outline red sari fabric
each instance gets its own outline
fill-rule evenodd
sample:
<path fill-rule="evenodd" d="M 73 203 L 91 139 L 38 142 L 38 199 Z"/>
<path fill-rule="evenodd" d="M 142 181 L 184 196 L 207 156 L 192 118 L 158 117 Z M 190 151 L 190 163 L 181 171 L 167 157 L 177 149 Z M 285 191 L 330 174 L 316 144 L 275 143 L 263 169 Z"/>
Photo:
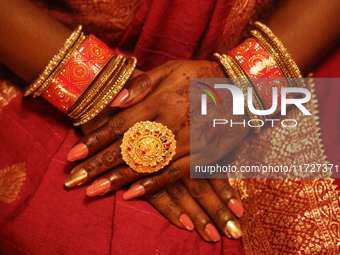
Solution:
<path fill-rule="evenodd" d="M 225 237 L 218 243 L 208 243 L 203 241 L 196 232 L 188 232 L 172 225 L 143 199 L 128 201 L 122 199 L 123 190 L 100 198 L 87 198 L 85 192 L 86 186 L 69 190 L 64 187 L 64 181 L 74 164 L 67 162 L 66 155 L 81 135 L 79 129 L 73 128 L 70 120 L 42 99 L 24 98 L 20 94 L 0 111 L 0 173 L 9 173 L 6 181 L 15 185 L 5 187 L 7 197 L 0 201 L 0 253 L 5 254 L 246 254 L 241 240 L 231 240 Z M 143 3 L 130 25 L 120 30 L 116 30 L 105 23 L 101 24 L 103 34 L 97 34 L 113 46 L 118 46 L 117 51 L 137 56 L 141 70 L 148 70 L 172 59 L 209 59 L 217 49 L 229 16 L 232 11 L 232 1 L 225 0 L 205 1 L 182 1 L 148 0 Z M 321 123 L 326 151 L 330 161 L 339 155 L 339 129 L 329 119 L 322 106 L 335 97 L 339 90 L 335 87 L 332 94 L 316 87 L 319 98 Z M 85 30 L 95 34 L 97 21 L 89 14 L 72 14 L 50 11 L 52 15 L 71 26 L 80 21 L 85 24 Z M 317 70 L 316 76 L 338 76 L 338 70 L 329 68 L 340 62 L 340 50 Z M 232 38 L 238 38 L 248 22 L 246 18 L 241 21 L 234 20 L 237 33 L 231 29 Z M 71 6 L 80 10 L 87 10 L 85 4 L 80 1 L 69 1 Z M 245 13 L 249 13 L 254 8 L 256 1 L 249 1 L 245 8 Z M 125 2 L 126 9 L 133 11 L 132 1 Z M 106 9 L 104 1 L 101 11 L 107 14 L 115 8 Z M 333 110 L 339 116 L 339 104 Z M 121 15 L 121 19 L 128 19 L 129 14 Z M 22 182 L 18 195 L 14 194 Z M 9 203 L 11 197 L 16 199 Z M 230 45 L 238 39 L 233 39 Z"/>

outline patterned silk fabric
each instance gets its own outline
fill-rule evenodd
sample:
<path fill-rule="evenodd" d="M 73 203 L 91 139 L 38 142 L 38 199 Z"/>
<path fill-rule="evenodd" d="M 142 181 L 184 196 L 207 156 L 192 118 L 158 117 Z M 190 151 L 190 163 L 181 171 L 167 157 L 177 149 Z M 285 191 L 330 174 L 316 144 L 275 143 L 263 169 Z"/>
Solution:
<path fill-rule="evenodd" d="M 9 81 L 8 80 L 8 76 L 5 75 L 5 72 L 8 71 L 7 69 L 2 66 L 0 66 L 0 113 L 2 109 L 2 108 L 8 104 L 11 100 L 13 98 L 19 94 L 20 92 L 20 88 L 19 88 L 13 83 Z"/>
<path fill-rule="evenodd" d="M 245 208 L 245 214 L 241 219 L 243 234 L 243 242 L 247 254 L 336 254 L 340 252 L 340 220 L 339 201 L 331 179 L 230 179 L 231 184 L 241 199 Z M 296 128 L 292 128 L 290 132 L 283 132 L 279 126 L 269 129 L 264 129 L 259 135 L 248 136 L 227 159 L 230 164 L 241 165 L 253 165 L 270 162 L 286 165 L 296 161 L 296 164 L 315 163 L 323 164 L 327 161 L 324 156 L 317 126 L 317 119 L 304 118 L 299 110 L 291 110 L 286 118 L 295 118 L 301 124 Z M 93 33 L 111 46 L 118 44 L 139 10 L 151 7 L 142 5 L 142 0 L 80 0 L 74 1 L 68 0 L 67 4 L 70 8 L 65 10 L 61 7 L 48 8 L 49 4 L 42 4 L 47 12 L 71 28 L 79 24 L 83 24 L 86 33 Z M 221 31 L 222 37 L 215 48 L 222 52 L 232 48 L 239 42 L 252 15 L 270 1 L 252 0 L 235 0 L 233 1 L 218 1 L 221 7 L 223 2 L 230 7 L 230 13 L 226 19 L 225 30 Z M 4 169 L 0 169 L 0 199 L 8 203 L 15 199 L 25 178 L 25 164 L 21 163 Z M 0 82 L 0 110 L 9 103 L 11 99 L 21 92 L 17 89 L 2 76 Z M 311 100 L 306 107 L 316 116 L 315 101 Z M 211 48 L 208 53 L 199 52 L 192 58 L 202 58 L 210 54 Z M 207 42 L 209 35 L 201 39 L 206 48 L 212 44 Z M 4 195 L 9 186 L 15 190 L 9 195 Z M 14 173 L 12 178 L 4 178 L 10 173 Z"/>
<path fill-rule="evenodd" d="M 340 252 L 340 228 L 339 201 L 335 189 L 332 184 L 333 179 L 270 179 L 230 179 L 230 183 L 238 193 L 245 208 L 245 215 L 241 218 L 242 223 L 243 239 L 247 254 L 336 254 Z M 228 157 L 228 164 L 240 166 L 245 165 L 256 165 L 272 163 L 278 165 L 288 165 L 292 164 L 302 165 L 306 163 L 327 164 L 326 158 L 323 154 L 319 131 L 317 127 L 318 119 L 315 108 L 317 104 L 314 94 L 312 99 L 305 107 L 313 114 L 314 118 L 305 116 L 297 109 L 291 109 L 285 118 L 296 119 L 299 123 L 298 127 L 290 128 L 290 132 L 284 131 L 279 124 L 272 128 L 266 128 L 256 136 L 249 136 L 237 147 L 235 154 Z"/>

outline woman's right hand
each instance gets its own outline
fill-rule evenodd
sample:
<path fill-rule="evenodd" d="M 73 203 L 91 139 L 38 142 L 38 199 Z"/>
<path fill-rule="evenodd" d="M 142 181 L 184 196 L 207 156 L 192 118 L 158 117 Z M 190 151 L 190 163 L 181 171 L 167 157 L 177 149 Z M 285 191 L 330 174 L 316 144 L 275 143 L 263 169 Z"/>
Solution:
<path fill-rule="evenodd" d="M 241 204 L 236 198 L 235 193 L 227 179 L 194 179 L 187 175 L 180 180 L 157 191 L 152 194 L 145 196 L 148 201 L 152 205 L 172 223 L 181 228 L 191 231 L 195 229 L 200 236 L 206 241 L 217 242 L 221 239 L 218 230 L 224 235 L 229 238 L 237 239 L 242 236 L 242 231 L 237 219 L 243 216 L 244 210 Z"/>

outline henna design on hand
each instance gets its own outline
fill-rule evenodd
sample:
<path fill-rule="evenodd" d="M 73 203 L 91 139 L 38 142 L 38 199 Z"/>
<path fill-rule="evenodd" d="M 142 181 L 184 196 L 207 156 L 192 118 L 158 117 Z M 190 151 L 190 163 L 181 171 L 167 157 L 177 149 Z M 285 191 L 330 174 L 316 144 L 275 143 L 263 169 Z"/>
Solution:
<path fill-rule="evenodd" d="M 188 85 L 185 85 L 181 86 L 178 90 L 177 88 L 176 93 L 182 97 L 186 98 L 188 101 L 190 98 L 190 86 Z"/>
<path fill-rule="evenodd" d="M 226 76 L 224 72 L 218 64 L 213 62 L 210 62 L 210 66 L 203 66 L 198 69 L 195 73 L 195 78 L 225 78 Z"/>
<path fill-rule="evenodd" d="M 115 163 L 119 157 L 119 155 L 116 150 L 111 150 L 113 151 L 108 151 L 105 153 L 104 154 L 102 158 L 103 164 L 107 166 L 111 166 L 110 165 Z"/>
<path fill-rule="evenodd" d="M 180 130 L 186 127 L 190 127 L 190 84 L 187 84 L 182 86 L 176 90 L 176 93 L 183 98 L 185 99 L 183 100 L 178 100 L 177 103 L 189 103 L 182 122 L 180 124 L 179 129 L 175 130 L 174 129 L 174 134 L 177 136 Z M 203 66 L 197 69 L 194 76 L 196 78 L 201 78 L 205 77 L 212 78 L 224 78 L 226 77 L 224 72 L 223 71 L 217 63 L 212 62 L 211 61 L 210 66 Z M 190 81 L 190 76 L 186 73 L 181 74 L 186 78 L 186 80 Z M 235 128 L 231 130 L 235 132 Z M 231 135 L 229 131 L 227 133 Z"/>

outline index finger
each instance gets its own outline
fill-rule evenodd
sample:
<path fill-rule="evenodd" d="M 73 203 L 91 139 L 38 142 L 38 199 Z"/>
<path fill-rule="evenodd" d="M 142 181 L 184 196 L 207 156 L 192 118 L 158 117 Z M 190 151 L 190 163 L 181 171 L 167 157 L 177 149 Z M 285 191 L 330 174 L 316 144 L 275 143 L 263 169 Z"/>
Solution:
<path fill-rule="evenodd" d="M 180 61 L 168 61 L 168 62 L 158 67 L 147 72 L 137 76 L 133 78 L 117 96 L 110 105 L 112 107 L 126 108 L 136 104 L 143 100 L 148 94 L 172 72 L 183 63 Z"/>
<path fill-rule="evenodd" d="M 125 110 L 119 113 L 114 116 L 108 121 L 100 127 L 81 138 L 71 150 L 68 155 L 68 161 L 74 161 L 88 157 L 101 150 L 118 139 L 122 137 L 125 132 L 132 126 L 136 123 L 140 121 L 144 121 L 148 120 L 152 121 L 156 116 L 156 110 L 152 107 L 150 107 L 147 103 L 143 103 L 132 107 Z"/>

